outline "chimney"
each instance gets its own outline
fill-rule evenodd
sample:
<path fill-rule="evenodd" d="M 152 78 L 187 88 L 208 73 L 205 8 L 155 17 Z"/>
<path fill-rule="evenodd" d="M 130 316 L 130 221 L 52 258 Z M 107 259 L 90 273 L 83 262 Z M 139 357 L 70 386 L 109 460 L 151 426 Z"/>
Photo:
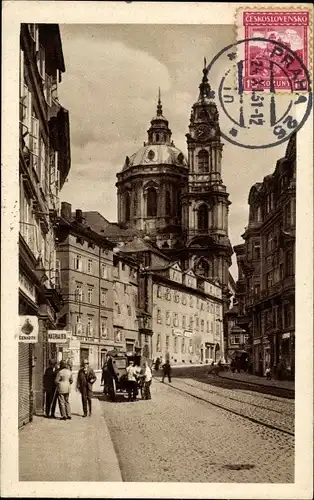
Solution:
<path fill-rule="evenodd" d="M 82 223 L 83 221 L 83 213 L 81 209 L 76 209 L 75 216 L 75 218 L 77 222 Z"/>
<path fill-rule="evenodd" d="M 72 215 L 72 208 L 71 204 L 66 202 L 62 202 L 61 205 L 61 217 L 65 219 L 70 220 Z"/>

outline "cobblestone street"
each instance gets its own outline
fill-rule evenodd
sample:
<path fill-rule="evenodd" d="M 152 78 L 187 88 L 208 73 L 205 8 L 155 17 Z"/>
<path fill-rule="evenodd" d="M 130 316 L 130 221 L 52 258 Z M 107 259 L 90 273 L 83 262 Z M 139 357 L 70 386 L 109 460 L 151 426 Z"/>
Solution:
<path fill-rule="evenodd" d="M 294 437 L 270 427 L 273 425 L 285 429 L 292 434 L 293 426 L 294 405 L 292 401 L 244 391 L 231 391 L 203 384 L 193 379 L 173 379 L 173 386 L 161 383 L 155 379 L 152 386 L 152 400 L 129 403 L 120 396 L 120 402 L 114 403 L 101 401 L 101 409 L 106 420 L 118 458 L 124 481 L 170 481 L 193 482 L 250 482 L 273 483 L 294 482 Z M 225 405 L 226 401 L 233 410 L 258 419 L 258 415 L 262 415 L 261 423 L 257 423 L 208 403 L 202 398 Z M 199 399 L 182 392 L 182 388 L 195 394 Z M 262 406 L 261 413 L 254 404 Z M 209 394 L 209 390 L 214 390 L 216 394 Z M 248 402 L 252 403 L 250 412 Z"/>

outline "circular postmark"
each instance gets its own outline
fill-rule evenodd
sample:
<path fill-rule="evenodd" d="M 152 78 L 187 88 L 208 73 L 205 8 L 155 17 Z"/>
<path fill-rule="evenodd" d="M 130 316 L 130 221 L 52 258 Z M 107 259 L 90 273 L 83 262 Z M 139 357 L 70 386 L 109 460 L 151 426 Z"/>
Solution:
<path fill-rule="evenodd" d="M 225 116 L 221 123 L 221 136 L 234 145 L 250 149 L 263 149 L 276 146 L 286 141 L 303 126 L 312 109 L 312 96 L 309 72 L 300 55 L 280 41 L 259 37 L 254 37 L 236 42 L 222 49 L 212 60 L 207 67 L 209 78 L 214 75 L 213 81 L 218 81 L 217 88 L 213 90 L 218 97 L 220 107 Z"/>

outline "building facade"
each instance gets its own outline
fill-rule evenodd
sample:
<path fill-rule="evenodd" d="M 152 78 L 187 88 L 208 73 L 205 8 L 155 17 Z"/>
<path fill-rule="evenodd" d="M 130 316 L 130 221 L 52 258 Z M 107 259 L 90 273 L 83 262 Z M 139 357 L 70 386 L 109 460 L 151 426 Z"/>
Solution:
<path fill-rule="evenodd" d="M 47 343 L 47 331 L 56 327 L 61 298 L 59 277 L 56 259 L 56 229 L 59 213 L 59 192 L 63 185 L 70 169 L 69 113 L 61 105 L 58 98 L 58 86 L 65 69 L 59 27 L 55 24 L 21 24 L 20 39 L 19 145 L 20 228 L 19 235 L 19 311 L 21 328 L 24 332 L 25 322 L 32 322 L 38 334 L 36 343 L 26 343 L 25 336 L 20 336 L 19 349 L 19 422 L 20 426 L 31 420 L 34 413 L 42 413 L 44 402 L 42 377 L 49 358 L 55 354 L 52 346 Z"/>
<path fill-rule="evenodd" d="M 133 352 L 140 347 L 138 316 L 138 278 L 139 266 L 137 262 L 122 252 L 115 252 L 113 259 L 113 298 L 114 302 L 113 311 L 113 326 L 115 347 L 120 348 L 128 352 Z"/>
<path fill-rule="evenodd" d="M 150 274 L 152 278 L 152 284 L 150 292 L 152 296 L 152 327 L 154 334 L 153 339 L 152 356 L 155 360 L 158 356 L 164 360 L 169 359 L 172 364 L 181 363 L 208 363 L 215 361 L 224 360 L 224 351 L 222 322 L 223 314 L 222 291 L 219 284 L 197 277 L 192 270 L 183 273 L 178 262 L 164 267 L 150 270 Z"/>
<path fill-rule="evenodd" d="M 295 365 L 295 242 L 296 206 L 296 136 L 292 134 L 287 147 L 285 157 L 277 161 L 275 172 L 264 178 L 263 182 L 254 185 L 251 189 L 249 197 L 249 223 L 243 235 L 246 244 L 235 249 L 238 259 L 239 270 L 238 299 L 242 306 L 239 317 L 243 316 L 243 323 L 249 331 L 250 335 L 253 369 L 254 373 L 261 375 L 265 372 L 266 365 L 272 366 L 272 371 L 280 376 L 293 377 Z"/>
<path fill-rule="evenodd" d="M 115 345 L 115 339 L 113 325 L 114 306 L 113 275 L 113 251 L 114 245 L 85 224 L 81 210 L 77 210 L 73 216 L 71 209 L 71 205 L 63 202 L 58 232 L 58 241 L 57 255 L 61 278 L 63 301 L 63 306 L 59 315 L 58 328 L 70 332 L 69 339 L 65 345 L 61 344 L 57 346 L 60 358 L 71 360 L 74 369 L 78 369 L 83 359 L 88 359 L 91 365 L 97 369 L 102 366 L 105 354 L 109 350 L 113 349 Z"/>

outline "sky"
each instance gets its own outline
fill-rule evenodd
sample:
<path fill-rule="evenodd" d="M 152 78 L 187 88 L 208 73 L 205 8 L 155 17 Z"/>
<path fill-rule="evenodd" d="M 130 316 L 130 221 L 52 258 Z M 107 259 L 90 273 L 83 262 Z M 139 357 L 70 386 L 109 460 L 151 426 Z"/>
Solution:
<path fill-rule="evenodd" d="M 188 25 L 115 25 L 111 24 L 93 25 L 79 25 L 61 24 L 60 29 L 66 70 L 59 88 L 60 103 L 70 111 L 71 155 L 71 171 L 61 193 L 61 199 L 72 204 L 72 209 L 96 210 L 111 221 L 117 221 L 116 173 L 121 170 L 126 156 L 130 156 L 140 148 L 147 139 L 147 130 L 156 111 L 158 88 L 160 86 L 164 115 L 168 120 L 175 145 L 187 155 L 186 140 L 191 108 L 198 96 L 198 86 L 201 80 L 204 56 L 209 61 L 223 48 L 235 40 L 234 26 Z M 231 144 L 225 140 L 222 163 L 222 178 L 230 194 L 229 237 L 233 246 L 243 242 L 241 237 L 248 220 L 248 194 L 252 185 L 263 180 L 264 176 L 273 172 L 277 160 L 284 155 L 286 143 L 264 150 L 250 150 Z M 220 126 L 223 131 L 229 125 L 224 114 L 220 112 Z M 210 83 L 215 87 L 217 75 L 213 72 L 209 77 Z M 232 275 L 237 279 L 237 269 L 233 255 Z"/>

